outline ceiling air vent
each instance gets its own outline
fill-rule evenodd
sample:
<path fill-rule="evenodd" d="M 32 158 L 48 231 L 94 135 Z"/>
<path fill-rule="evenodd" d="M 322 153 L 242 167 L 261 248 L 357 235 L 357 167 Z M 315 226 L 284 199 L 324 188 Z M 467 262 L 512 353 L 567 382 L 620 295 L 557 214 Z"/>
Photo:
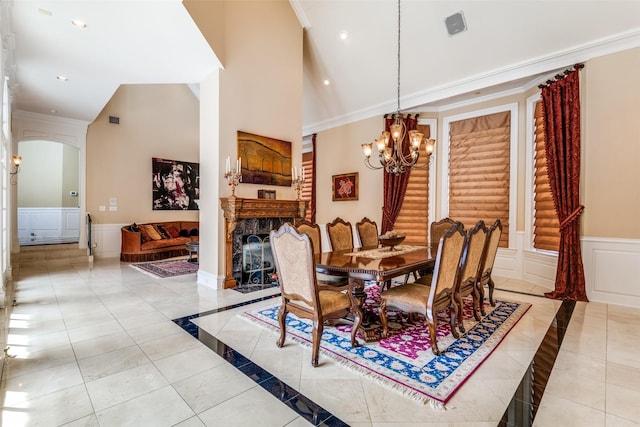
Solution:
<path fill-rule="evenodd" d="M 119 124 L 119 117 L 113 116 L 109 116 L 109 123 L 114 124 Z"/>
<path fill-rule="evenodd" d="M 446 18 L 445 22 L 448 32 L 451 36 L 466 30 L 467 29 L 465 20 L 462 10 Z"/>

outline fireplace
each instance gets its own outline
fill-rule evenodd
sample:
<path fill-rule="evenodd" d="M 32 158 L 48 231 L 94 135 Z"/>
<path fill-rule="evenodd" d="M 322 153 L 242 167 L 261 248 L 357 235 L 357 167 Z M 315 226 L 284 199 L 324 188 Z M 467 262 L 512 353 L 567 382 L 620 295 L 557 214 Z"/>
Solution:
<path fill-rule="evenodd" d="M 269 232 L 278 228 L 286 222 L 294 223 L 304 218 L 308 202 L 300 200 L 245 199 L 232 196 L 227 198 L 220 198 L 225 220 L 225 271 L 224 288 L 232 288 L 241 283 L 251 283 L 247 280 L 257 280 L 260 275 L 265 281 L 275 269 L 268 239 Z M 247 259 L 251 259 L 254 268 L 247 269 Z M 255 260 L 258 249 L 262 257 L 260 261 Z M 244 270 L 257 270 L 251 273 L 257 273 L 250 279 L 250 273 Z M 262 246 L 258 248 L 258 237 L 262 242 Z M 244 247 L 250 239 L 251 246 Z M 271 264 L 274 268 L 266 267 L 267 263 Z M 254 248 L 254 252 L 247 252 Z"/>

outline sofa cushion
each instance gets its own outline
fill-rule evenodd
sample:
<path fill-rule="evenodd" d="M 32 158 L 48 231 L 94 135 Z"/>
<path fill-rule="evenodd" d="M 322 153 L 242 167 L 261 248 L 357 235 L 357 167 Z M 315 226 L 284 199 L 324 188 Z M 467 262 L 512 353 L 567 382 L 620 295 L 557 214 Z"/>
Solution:
<path fill-rule="evenodd" d="M 141 245 L 141 249 L 143 250 L 158 249 L 175 246 L 184 246 L 187 242 L 191 242 L 189 238 L 180 237 L 176 238 L 157 240 L 153 240 L 146 242 Z"/>

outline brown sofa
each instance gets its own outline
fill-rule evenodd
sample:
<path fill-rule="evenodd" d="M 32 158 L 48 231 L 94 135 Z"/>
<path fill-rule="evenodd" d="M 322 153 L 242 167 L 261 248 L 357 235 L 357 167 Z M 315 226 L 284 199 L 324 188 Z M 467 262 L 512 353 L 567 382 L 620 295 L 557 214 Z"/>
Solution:
<path fill-rule="evenodd" d="M 152 223 L 127 225 L 121 228 L 121 251 L 120 260 L 124 262 L 143 262 L 187 255 L 186 243 L 199 241 L 199 221 L 168 221 Z"/>

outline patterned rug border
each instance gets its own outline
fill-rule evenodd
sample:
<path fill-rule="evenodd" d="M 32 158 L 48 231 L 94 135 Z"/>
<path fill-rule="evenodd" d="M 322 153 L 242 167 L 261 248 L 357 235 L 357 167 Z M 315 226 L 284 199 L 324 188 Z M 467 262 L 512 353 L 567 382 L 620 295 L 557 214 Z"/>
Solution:
<path fill-rule="evenodd" d="M 129 264 L 129 266 L 140 272 L 156 279 L 167 279 L 197 273 L 198 267 L 198 262 L 191 263 L 186 260 L 189 258 L 175 258 L 149 262 L 135 263 Z M 175 262 L 184 263 L 187 265 L 196 267 L 195 270 L 189 269 L 189 271 L 179 272 L 174 272 L 167 274 L 165 269 L 159 268 L 160 263 L 161 264 L 177 263 Z"/>
<path fill-rule="evenodd" d="M 496 308 L 485 305 L 493 311 L 472 327 L 467 329 L 467 333 L 456 339 L 445 349 L 440 344 L 442 354 L 431 359 L 428 364 L 444 366 L 457 365 L 450 375 L 446 376 L 437 387 L 431 387 L 409 376 L 420 377 L 419 366 L 408 366 L 406 374 L 391 371 L 391 366 L 398 368 L 409 365 L 405 357 L 399 354 L 388 355 L 392 351 L 373 347 L 368 343 L 357 348 L 351 348 L 350 341 L 344 334 L 336 333 L 334 328 L 325 328 L 323 332 L 323 341 L 320 347 L 320 352 L 350 370 L 373 380 L 389 389 L 422 403 L 429 403 L 435 408 L 442 408 L 493 352 L 512 329 L 524 316 L 532 304 L 497 300 Z M 474 329 L 484 329 L 491 326 L 490 316 L 503 306 L 512 306 L 511 312 L 481 344 L 468 339 Z M 276 303 L 266 307 L 241 313 L 240 317 L 279 335 L 277 320 L 264 320 L 262 312 L 277 309 L 281 303 Z M 308 347 L 312 344 L 308 333 L 289 327 L 286 338 Z M 383 360 L 392 358 L 396 359 L 384 362 L 390 367 L 384 366 L 382 362 L 368 362 L 372 366 L 367 366 L 367 358 L 358 353 L 363 352 L 371 349 L 375 353 L 382 354 Z M 448 350 L 454 346 L 470 348 L 476 346 L 471 355 L 460 361 L 459 355 Z M 311 327 L 306 319 L 300 319 L 289 313 L 287 320 L 288 324 L 292 321 Z M 326 335 L 330 336 L 329 341 L 336 339 L 343 341 L 339 345 L 327 344 Z M 352 358 L 354 353 L 357 359 Z"/>

